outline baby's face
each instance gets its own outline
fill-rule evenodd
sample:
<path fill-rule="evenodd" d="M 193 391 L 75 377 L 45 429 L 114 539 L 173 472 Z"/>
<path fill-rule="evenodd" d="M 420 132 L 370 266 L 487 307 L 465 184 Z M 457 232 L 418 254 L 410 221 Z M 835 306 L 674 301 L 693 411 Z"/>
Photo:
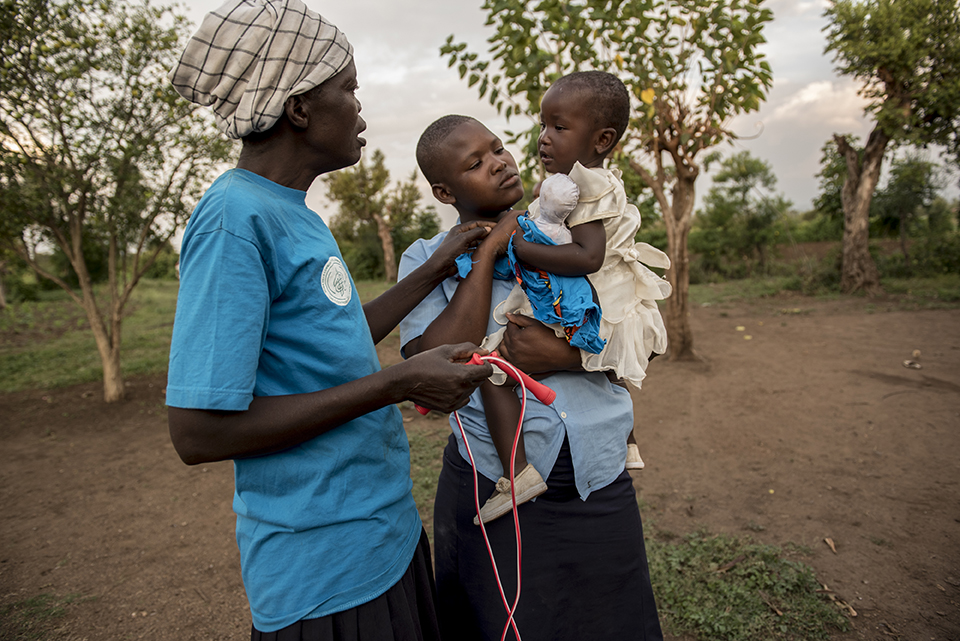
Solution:
<path fill-rule="evenodd" d="M 568 174 L 577 160 L 589 168 L 597 156 L 595 138 L 600 130 L 597 126 L 585 99 L 583 92 L 573 88 L 561 86 L 548 89 L 541 102 L 540 119 L 541 130 L 537 147 L 546 172 Z"/>
<path fill-rule="evenodd" d="M 504 147 L 499 138 L 477 121 L 466 121 L 454 130 L 445 140 L 444 169 L 446 187 L 456 200 L 455 205 L 464 219 L 475 217 L 485 218 L 496 215 L 510 208 L 524 196 L 524 190 L 514 158 Z"/>

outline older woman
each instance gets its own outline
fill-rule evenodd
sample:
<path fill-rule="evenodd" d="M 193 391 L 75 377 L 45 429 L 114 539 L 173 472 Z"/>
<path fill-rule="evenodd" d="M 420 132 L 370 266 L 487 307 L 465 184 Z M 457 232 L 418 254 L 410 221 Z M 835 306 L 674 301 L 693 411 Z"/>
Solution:
<path fill-rule="evenodd" d="M 220 176 L 202 197 L 186 229 L 181 250 L 181 284 L 172 342 L 167 392 L 170 434 L 178 453 L 187 464 L 229 459 L 235 460 L 237 531 L 243 578 L 253 616 L 253 639 L 438 639 L 429 549 L 411 492 L 408 445 L 396 403 L 406 399 L 448 412 L 465 404 L 471 391 L 492 372 L 489 366 L 463 365 L 473 345 L 444 346 L 381 371 L 374 346 L 432 289 L 454 271 L 454 256 L 478 244 L 489 229 L 480 225 L 459 226 L 436 256 L 379 298 L 362 306 L 332 235 L 320 217 L 304 205 L 305 192 L 317 176 L 358 162 L 364 144 L 352 50 L 343 34 L 298 0 L 231 0 L 204 19 L 170 78 L 183 97 L 212 108 L 223 133 L 244 143 L 237 167 Z"/>

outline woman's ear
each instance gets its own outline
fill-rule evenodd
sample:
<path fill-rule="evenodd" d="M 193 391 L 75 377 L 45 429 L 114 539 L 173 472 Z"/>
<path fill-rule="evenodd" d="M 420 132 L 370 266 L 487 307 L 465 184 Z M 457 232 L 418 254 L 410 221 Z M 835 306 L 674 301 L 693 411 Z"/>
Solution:
<path fill-rule="evenodd" d="M 452 205 L 456 204 L 456 198 L 445 184 L 441 183 L 435 183 L 431 185 L 432 192 L 435 198 L 443 204 Z"/>
<path fill-rule="evenodd" d="M 597 133 L 595 145 L 596 153 L 600 156 L 606 156 L 613 148 L 617 139 L 617 133 L 615 128 L 603 128 Z"/>
<path fill-rule="evenodd" d="M 306 129 L 309 123 L 309 111 L 307 103 L 309 99 L 308 93 L 291 96 L 284 104 L 284 113 L 291 124 L 300 129 Z"/>

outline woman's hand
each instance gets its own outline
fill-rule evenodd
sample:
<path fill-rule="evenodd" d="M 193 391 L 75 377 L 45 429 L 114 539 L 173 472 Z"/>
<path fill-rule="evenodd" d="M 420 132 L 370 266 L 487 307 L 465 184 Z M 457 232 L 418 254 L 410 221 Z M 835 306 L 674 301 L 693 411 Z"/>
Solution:
<path fill-rule="evenodd" d="M 457 345 L 445 345 L 420 353 L 393 367 L 404 369 L 404 376 L 415 382 L 411 390 L 406 394 L 406 398 L 425 408 L 438 410 L 444 412 L 452 412 L 466 405 L 474 389 L 488 378 L 494 372 L 490 364 L 473 365 L 466 362 L 476 351 L 483 355 L 487 353 L 471 343 L 462 343 Z"/>
<path fill-rule="evenodd" d="M 495 226 L 493 221 L 473 221 L 453 226 L 440 245 L 425 263 L 430 265 L 436 272 L 442 274 L 445 278 L 457 274 L 456 258 L 463 253 L 477 248 Z"/>
<path fill-rule="evenodd" d="M 526 373 L 532 374 L 580 369 L 581 363 L 580 350 L 570 346 L 566 340 L 557 336 L 553 330 L 532 317 L 507 313 L 508 322 L 503 339 L 498 349 L 501 356 Z"/>

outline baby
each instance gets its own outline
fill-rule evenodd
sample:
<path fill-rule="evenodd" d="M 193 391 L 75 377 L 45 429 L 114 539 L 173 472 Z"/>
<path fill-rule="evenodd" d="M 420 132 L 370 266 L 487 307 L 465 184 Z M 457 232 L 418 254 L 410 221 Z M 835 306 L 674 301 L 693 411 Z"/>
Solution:
<path fill-rule="evenodd" d="M 546 92 L 541 103 L 541 131 L 538 148 L 545 169 L 552 174 L 542 184 L 540 197 L 518 221 L 521 233 L 515 234 L 508 249 L 511 270 L 516 274 L 525 296 L 517 288 L 504 304 L 506 311 L 529 312 L 540 321 L 553 324 L 558 334 L 581 349 L 583 370 L 604 371 L 639 389 L 651 355 L 666 351 L 666 329 L 655 301 L 670 296 L 670 284 L 646 266 L 669 268 L 669 259 L 662 251 L 634 240 L 641 222 L 637 208 L 628 203 L 619 171 L 603 169 L 603 162 L 622 137 L 629 118 L 629 94 L 621 81 L 610 73 L 590 71 L 563 76 Z M 511 388 L 485 384 L 481 387 L 490 430 L 506 476 L 513 465 L 518 503 L 532 499 L 547 488 L 541 476 L 526 460 L 522 437 L 517 444 L 515 459 L 510 458 L 519 415 L 519 402 Z M 486 522 L 511 511 L 510 481 L 504 478 L 482 509 L 479 518 Z M 632 435 L 627 450 L 627 469 L 644 467 Z M 503 330 L 488 337 L 482 347 L 493 350 L 499 343 Z"/>

